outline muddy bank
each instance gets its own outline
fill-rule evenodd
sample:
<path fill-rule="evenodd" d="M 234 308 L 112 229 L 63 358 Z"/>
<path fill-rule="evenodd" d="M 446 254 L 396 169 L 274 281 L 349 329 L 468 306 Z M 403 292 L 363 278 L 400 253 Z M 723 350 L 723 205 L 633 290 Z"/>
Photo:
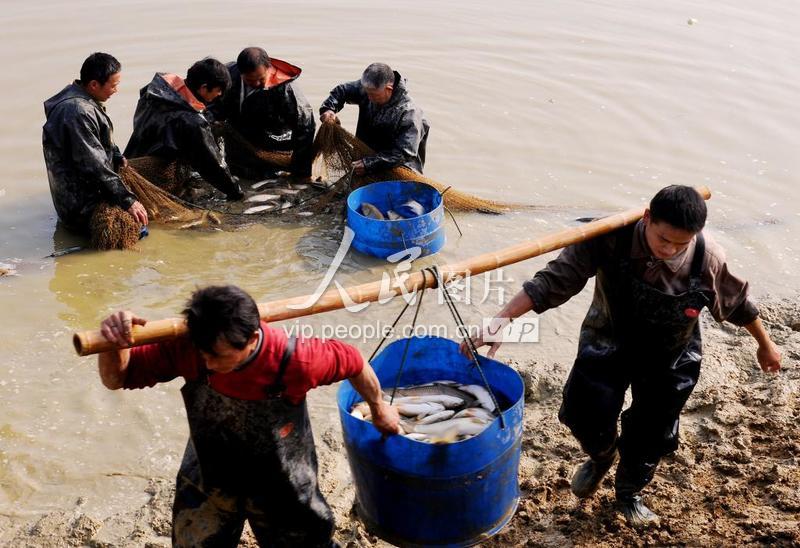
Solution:
<path fill-rule="evenodd" d="M 600 491 L 589 501 L 579 501 L 569 492 L 569 477 L 584 457 L 566 429 L 557 422 L 560 391 L 571 364 L 550 362 L 514 364 L 526 380 L 526 412 L 520 475 L 522 499 L 514 519 L 499 535 L 486 542 L 485 546 L 553 546 L 578 545 L 608 546 L 647 545 L 800 545 L 800 311 L 799 299 L 767 301 L 761 304 L 763 318 L 783 356 L 783 371 L 775 377 L 761 373 L 755 361 L 755 345 L 745 330 L 719 325 L 704 317 L 704 363 L 700 381 L 683 414 L 681 427 L 682 445 L 676 453 L 664 460 L 646 494 L 650 507 L 661 516 L 661 525 L 641 534 L 631 530 L 611 508 L 613 500 L 612 476 L 607 477 Z M 101 517 L 83 509 L 86 494 L 76 493 L 75 506 L 23 521 L 0 516 L 0 544 L 18 547 L 60 546 L 125 547 L 169 546 L 173 479 L 141 478 L 141 498 L 114 515 Z M 316 430 L 321 487 L 337 515 L 337 540 L 348 546 L 387 546 L 365 530 L 353 511 L 354 493 L 337 423 Z M 256 546 L 251 536 L 246 533 L 241 546 Z"/>

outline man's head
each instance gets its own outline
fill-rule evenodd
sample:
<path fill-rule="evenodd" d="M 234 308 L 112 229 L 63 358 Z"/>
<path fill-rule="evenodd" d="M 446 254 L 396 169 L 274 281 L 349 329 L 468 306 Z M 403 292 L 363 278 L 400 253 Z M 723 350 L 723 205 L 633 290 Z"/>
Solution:
<path fill-rule="evenodd" d="M 361 83 L 362 87 L 367 94 L 370 101 L 379 106 L 386 104 L 391 99 L 394 87 L 395 75 L 393 71 L 388 65 L 381 63 L 373 63 L 366 68 L 363 73 L 361 79 Z"/>
<path fill-rule="evenodd" d="M 257 306 L 251 297 L 237 286 L 211 286 L 194 291 L 183 313 L 187 321 L 189 336 L 192 342 L 201 353 L 209 370 L 219 373 L 228 373 L 252 354 L 258 345 L 260 318 Z"/>
<path fill-rule="evenodd" d="M 80 71 L 80 83 L 87 92 L 98 102 L 104 102 L 116 92 L 121 79 L 121 65 L 119 61 L 111 55 L 106 53 L 97 52 L 90 55 L 84 62 Z"/>
<path fill-rule="evenodd" d="M 208 104 L 214 101 L 215 99 L 229 90 L 231 86 L 231 81 L 228 69 L 218 60 L 211 58 L 206 58 L 195 63 L 188 69 L 185 83 L 195 96 L 200 99 L 203 103 Z"/>
<path fill-rule="evenodd" d="M 268 76 L 268 71 L 271 66 L 271 61 L 266 51 L 259 47 L 248 47 L 241 51 L 237 59 L 236 64 L 244 82 L 248 87 L 255 88 L 261 88 L 265 87 Z"/>
<path fill-rule="evenodd" d="M 695 235 L 702 230 L 706 222 L 707 212 L 705 201 L 701 195 L 692 187 L 680 185 L 671 185 L 660 190 L 651 201 L 649 208 L 645 210 L 643 219 L 645 224 L 645 235 L 648 246 L 655 257 L 661 259 L 669 259 L 685 249 L 691 242 Z"/>

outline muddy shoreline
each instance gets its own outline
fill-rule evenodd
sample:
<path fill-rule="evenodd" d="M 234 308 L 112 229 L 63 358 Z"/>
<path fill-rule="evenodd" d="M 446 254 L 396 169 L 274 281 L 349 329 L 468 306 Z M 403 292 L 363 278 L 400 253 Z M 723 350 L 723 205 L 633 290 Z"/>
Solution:
<path fill-rule="evenodd" d="M 685 409 L 681 421 L 681 448 L 664 460 L 646 493 L 649 506 L 662 517 L 660 525 L 641 534 L 629 528 L 613 509 L 612 474 L 592 499 L 580 501 L 569 492 L 569 478 L 583 457 L 575 441 L 557 419 L 561 387 L 571 364 L 555 362 L 513 363 L 526 381 L 525 427 L 520 468 L 521 503 L 513 519 L 501 533 L 485 542 L 485 546 L 751 545 L 800 546 L 800 334 L 800 298 L 767 300 L 760 303 L 763 320 L 783 355 L 783 370 L 777 377 L 760 372 L 755 361 L 755 344 L 745 330 L 703 319 L 704 361 L 700 381 Z M 120 547 L 169 547 L 173 479 L 139 477 L 142 494 L 125 509 L 102 519 L 83 508 L 87 494 L 76 493 L 74 506 L 27 519 L 0 516 L 0 545 L 20 547 L 61 546 Z M 320 485 L 337 517 L 337 539 L 343 546 L 376 547 L 388 545 L 366 531 L 353 510 L 354 491 L 337 421 L 316 430 Z M 240 546 L 256 546 L 252 536 L 246 532 Z"/>

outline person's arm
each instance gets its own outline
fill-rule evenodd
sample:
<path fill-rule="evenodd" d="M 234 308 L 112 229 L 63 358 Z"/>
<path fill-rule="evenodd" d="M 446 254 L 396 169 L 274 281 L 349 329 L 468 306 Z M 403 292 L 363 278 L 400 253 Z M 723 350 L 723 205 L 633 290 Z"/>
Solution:
<path fill-rule="evenodd" d="M 336 114 L 343 109 L 345 104 L 357 104 L 361 101 L 363 90 L 359 79 L 355 81 L 347 82 L 339 85 L 332 89 L 327 99 L 322 104 L 320 108 L 320 118 L 323 123 L 336 121 Z"/>
<path fill-rule="evenodd" d="M 760 317 L 755 317 L 757 318 L 743 327 L 751 334 L 758 344 L 757 359 L 762 370 L 766 372 L 776 372 L 780 370 L 781 355 L 778 351 L 776 346 L 770 338 L 764 327 Z"/>
<path fill-rule="evenodd" d="M 555 259 L 551 261 L 531 279 L 523 283 L 523 289 L 514 296 L 492 320 L 479 336 L 474 341 L 476 348 L 489 344 L 490 348 L 486 357 L 493 357 L 501 345 L 500 332 L 514 319 L 530 311 L 540 314 L 549 309 L 559 306 L 581 291 L 591 277 L 595 275 L 603 256 L 609 255 L 612 251 L 606 237 L 599 237 L 566 247 Z M 462 341 L 460 351 L 469 358 L 470 354 L 466 341 Z"/>
<path fill-rule="evenodd" d="M 292 380 L 299 381 L 299 392 L 303 394 L 318 386 L 327 385 L 347 379 L 367 403 L 372 411 L 375 426 L 382 432 L 392 434 L 399 432 L 399 415 L 383 401 L 380 384 L 372 368 L 364 359 L 359 350 L 352 346 L 336 339 L 327 339 L 309 338 L 297 340 L 291 364 L 286 373 L 287 385 L 295 384 Z"/>
<path fill-rule="evenodd" d="M 229 169 L 225 163 L 210 125 L 206 123 L 194 123 L 190 120 L 180 120 L 178 134 L 181 141 L 179 145 L 182 152 L 192 165 L 208 183 L 226 195 L 228 200 L 239 200 L 243 198 L 244 194 L 239 184 L 234 179 Z"/>
<path fill-rule="evenodd" d="M 70 144 L 70 151 L 77 171 L 81 177 L 98 185 L 104 196 L 110 203 L 128 211 L 137 200 L 135 195 L 125 186 L 120 177 L 109 164 L 106 151 L 99 139 L 100 130 L 94 117 L 84 111 L 77 111 L 75 115 L 65 120 L 64 129 L 67 135 L 65 140 Z"/>
<path fill-rule="evenodd" d="M 365 157 L 359 162 L 363 165 L 363 173 L 373 173 L 387 170 L 402 165 L 405 161 L 415 158 L 418 154 L 419 148 L 424 132 L 421 111 L 414 109 L 404 113 L 394 137 L 393 146 L 389 149 L 378 151 L 373 155 Z M 358 166 L 354 166 L 358 175 Z"/>
<path fill-rule="evenodd" d="M 505 327 L 515 319 L 534 309 L 534 303 L 530 297 L 524 290 L 520 290 L 495 316 L 485 330 L 477 337 L 473 339 L 476 349 L 488 344 L 490 347 L 487 353 L 487 357 L 492 358 L 495 354 L 501 345 L 500 334 Z M 470 353 L 466 339 L 460 343 L 460 352 L 470 358 Z"/>
<path fill-rule="evenodd" d="M 363 367 L 360 373 L 354 376 L 349 379 L 353 387 L 369 406 L 371 412 L 373 425 L 381 432 L 385 434 L 396 434 L 400 433 L 399 421 L 399 414 L 396 408 L 383 401 L 380 383 L 373 369 L 370 364 L 364 361 Z"/>
<path fill-rule="evenodd" d="M 315 122 L 312 108 L 300 90 L 289 84 L 287 88 L 289 103 L 296 113 L 293 120 L 292 131 L 292 157 L 290 171 L 297 176 L 310 176 L 313 159 L 313 144 L 315 132 Z"/>
<path fill-rule="evenodd" d="M 102 383 L 111 390 L 117 390 L 124 386 L 130 359 L 130 351 L 128 347 L 133 343 L 132 330 L 132 325 L 146 325 L 146 320 L 136 316 L 129 311 L 118 311 L 101 322 L 100 329 L 103 336 L 109 341 L 117 345 L 118 349 L 98 354 L 98 368 Z"/>

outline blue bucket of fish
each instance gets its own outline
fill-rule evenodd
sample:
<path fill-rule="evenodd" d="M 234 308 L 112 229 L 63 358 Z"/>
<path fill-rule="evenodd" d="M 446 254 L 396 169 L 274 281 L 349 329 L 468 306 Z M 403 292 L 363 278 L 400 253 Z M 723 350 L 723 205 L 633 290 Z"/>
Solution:
<path fill-rule="evenodd" d="M 462 441 L 443 443 L 427 443 L 399 435 L 383 438 L 372 424 L 351 414 L 351 410 L 361 399 L 349 383 L 342 383 L 338 393 L 338 404 L 344 439 L 354 480 L 359 514 L 370 530 L 387 541 L 402 546 L 470 546 L 485 540 L 502 529 L 514 514 L 519 500 L 518 471 L 523 423 L 524 387 L 520 376 L 510 366 L 481 356 L 481 365 L 499 404 L 506 428 L 497 417 L 479 433 Z M 414 386 L 446 380 L 467 385 L 484 385 L 480 375 L 471 361 L 459 353 L 456 342 L 437 337 L 420 337 L 412 339 L 398 386 Z M 394 385 L 408 338 L 391 343 L 372 362 L 384 390 L 388 393 Z"/>
<path fill-rule="evenodd" d="M 384 259 L 395 253 L 417 247 L 421 250 L 420 256 L 430 255 L 439 251 L 445 245 L 444 210 L 442 197 L 436 189 L 423 183 L 404 181 L 386 181 L 367 185 L 351 192 L 347 200 L 347 224 L 355 233 L 352 245 L 357 251 Z"/>

